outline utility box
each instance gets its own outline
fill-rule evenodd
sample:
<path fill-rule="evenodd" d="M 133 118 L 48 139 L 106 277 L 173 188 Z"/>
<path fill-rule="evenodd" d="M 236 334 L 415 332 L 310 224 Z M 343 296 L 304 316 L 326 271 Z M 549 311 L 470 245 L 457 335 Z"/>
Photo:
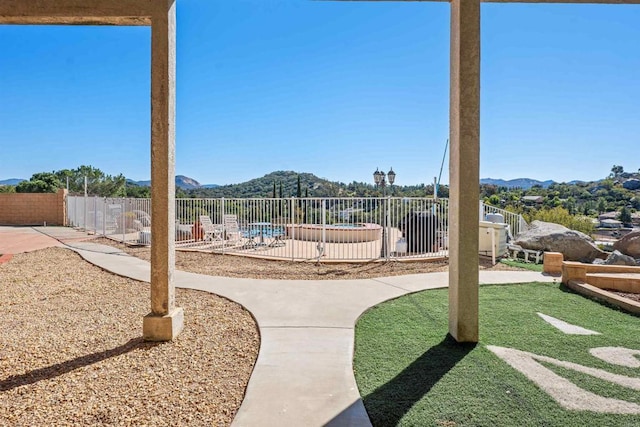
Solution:
<path fill-rule="evenodd" d="M 479 226 L 479 253 L 482 255 L 501 257 L 507 253 L 507 246 L 508 224 L 502 223 L 497 223 L 486 221 L 480 221 Z"/>
<path fill-rule="evenodd" d="M 497 223 L 505 223 L 504 217 L 505 216 L 499 213 L 490 213 L 485 216 L 485 220 L 488 222 Z"/>

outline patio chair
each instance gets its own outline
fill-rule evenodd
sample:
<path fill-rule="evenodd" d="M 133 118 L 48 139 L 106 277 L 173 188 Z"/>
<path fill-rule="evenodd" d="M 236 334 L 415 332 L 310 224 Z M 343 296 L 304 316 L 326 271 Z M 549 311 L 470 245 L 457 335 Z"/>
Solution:
<path fill-rule="evenodd" d="M 228 241 L 232 243 L 241 243 L 243 238 L 238 222 L 237 215 L 227 214 L 229 215 L 223 215 L 223 232 L 224 238 Z"/>
<path fill-rule="evenodd" d="M 202 227 L 204 236 L 204 241 L 207 242 L 222 241 L 223 231 L 222 225 L 218 224 L 213 224 L 212 221 L 208 215 L 200 215 L 200 223 Z"/>

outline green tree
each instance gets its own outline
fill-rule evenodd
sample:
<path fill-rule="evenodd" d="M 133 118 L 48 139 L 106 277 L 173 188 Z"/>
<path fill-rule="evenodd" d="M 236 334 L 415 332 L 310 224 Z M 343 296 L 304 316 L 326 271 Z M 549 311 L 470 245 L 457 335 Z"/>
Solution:
<path fill-rule="evenodd" d="M 493 194 L 487 198 L 486 201 L 489 204 L 493 206 L 499 207 L 500 203 L 500 198 L 497 194 Z"/>
<path fill-rule="evenodd" d="M 624 224 L 628 224 L 632 222 L 632 218 L 631 213 L 627 208 L 625 205 L 620 211 L 619 216 L 619 220 Z"/>
<path fill-rule="evenodd" d="M 151 191 L 150 187 L 146 186 L 142 186 L 136 185 L 130 183 L 126 185 L 126 197 L 137 198 L 151 198 Z M 176 192 L 176 197 L 178 197 L 178 192 Z M 181 197 L 186 197 L 185 195 L 181 195 Z"/>
<path fill-rule="evenodd" d="M 606 199 L 602 198 L 599 198 L 597 204 L 597 208 L 596 208 L 599 214 L 601 214 L 607 210 L 607 206 Z"/>
<path fill-rule="evenodd" d="M 23 181 L 18 184 L 14 190 L 18 193 L 55 193 L 63 186 L 57 176 L 53 173 L 41 172 L 33 175 L 29 181 Z"/>
<path fill-rule="evenodd" d="M 82 165 L 75 169 L 65 169 L 55 172 L 55 174 L 63 185 L 69 184 L 69 191 L 73 194 L 84 194 L 85 186 L 85 177 L 87 182 L 87 195 L 106 197 L 123 197 L 127 195 L 126 184 L 126 178 L 121 174 L 114 176 L 108 175 L 99 169 L 89 165 Z"/>
<path fill-rule="evenodd" d="M 567 209 L 570 214 L 573 215 L 576 213 L 576 201 L 574 197 L 570 196 L 564 201 L 563 206 L 566 210 Z"/>
<path fill-rule="evenodd" d="M 614 165 L 611 170 L 611 177 L 617 177 L 621 175 L 624 171 L 623 166 L 619 165 Z"/>

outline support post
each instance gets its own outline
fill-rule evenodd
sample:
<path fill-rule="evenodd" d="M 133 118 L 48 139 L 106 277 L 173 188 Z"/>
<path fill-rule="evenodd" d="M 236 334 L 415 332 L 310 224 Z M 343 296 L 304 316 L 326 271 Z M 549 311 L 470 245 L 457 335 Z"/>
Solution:
<path fill-rule="evenodd" d="M 152 214 L 151 236 L 151 312 L 143 319 L 143 338 L 149 341 L 166 341 L 174 339 L 183 328 L 183 310 L 175 306 L 174 272 L 175 268 L 175 30 L 176 20 L 174 0 L 165 0 L 166 7 L 158 7 L 151 18 L 152 47 L 151 64 L 151 207 Z"/>
<path fill-rule="evenodd" d="M 450 257 L 449 274 L 449 332 L 459 342 L 478 342 L 479 336 L 478 316 L 479 312 L 478 291 L 479 282 L 478 255 L 479 223 L 477 214 L 479 195 L 479 134 L 480 80 L 480 0 L 451 0 L 451 26 L 450 139 L 451 143 L 450 160 L 450 222 L 449 253 Z"/>

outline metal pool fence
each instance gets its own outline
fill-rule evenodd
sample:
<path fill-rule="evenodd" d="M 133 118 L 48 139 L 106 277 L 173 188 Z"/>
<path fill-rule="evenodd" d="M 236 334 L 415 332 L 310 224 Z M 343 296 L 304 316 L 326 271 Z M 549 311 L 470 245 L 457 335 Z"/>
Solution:
<path fill-rule="evenodd" d="M 232 253 L 274 259 L 338 261 L 370 261 L 380 259 L 438 258 L 448 256 L 448 199 L 383 197 L 385 198 L 278 198 L 244 199 L 227 198 L 211 199 L 176 199 L 176 213 L 175 236 L 177 249 L 205 250 L 226 254 Z M 129 244 L 151 244 L 151 199 L 80 197 L 68 196 L 67 201 L 68 220 L 70 225 Z M 480 202 L 480 219 L 485 219 L 486 213 L 502 213 L 514 236 L 524 224 L 519 215 L 487 206 Z"/>

